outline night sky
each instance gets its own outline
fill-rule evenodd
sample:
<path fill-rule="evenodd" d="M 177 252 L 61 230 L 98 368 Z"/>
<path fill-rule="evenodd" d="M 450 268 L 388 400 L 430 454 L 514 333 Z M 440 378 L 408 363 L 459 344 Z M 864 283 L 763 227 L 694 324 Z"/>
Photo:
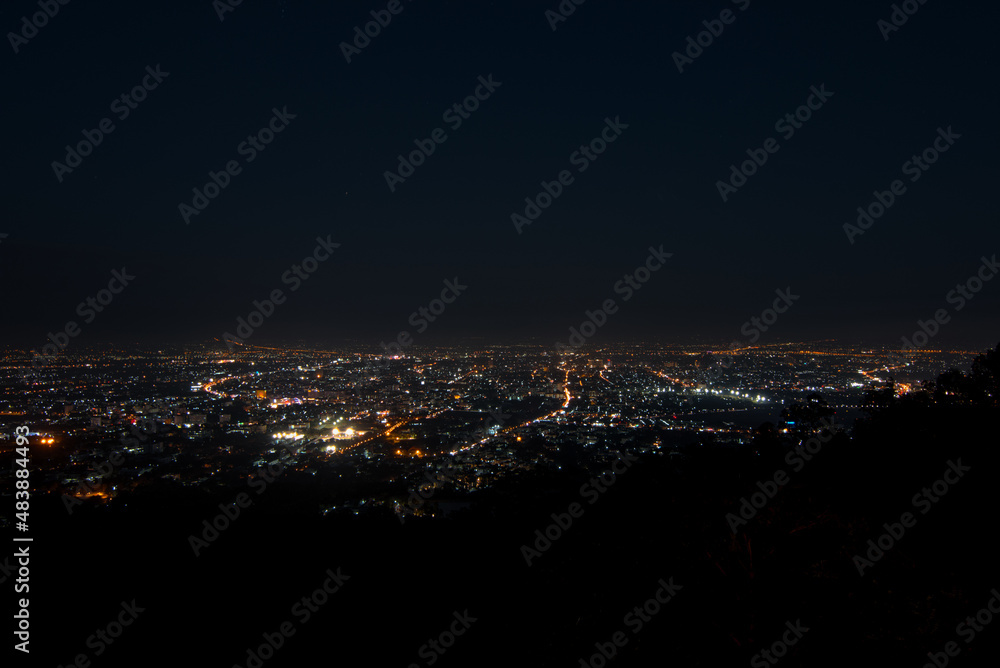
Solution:
<path fill-rule="evenodd" d="M 777 288 L 800 296 L 759 341 L 842 338 L 847 342 L 893 344 L 943 308 L 952 316 L 931 346 L 994 346 L 1000 338 L 1000 281 L 990 281 L 958 312 L 946 296 L 1000 250 L 997 197 L 997 5 L 929 0 L 886 40 L 877 22 L 891 18 L 891 3 L 635 2 L 586 1 L 553 30 L 545 14 L 559 2 L 401 1 L 402 10 L 347 63 L 341 45 L 388 3 L 379 0 L 324 2 L 246 0 L 220 18 L 212 2 L 87 2 L 72 0 L 14 52 L 9 34 L 0 55 L 6 124 L 0 253 L 6 343 L 38 349 L 70 320 L 82 328 L 72 345 L 124 342 L 188 343 L 217 339 L 277 288 L 287 297 L 247 343 L 379 344 L 408 329 L 417 343 L 530 341 L 551 346 L 610 297 L 620 306 L 593 341 L 727 342 L 741 337 L 741 325 L 773 304 Z M 781 147 L 724 203 L 716 184 L 770 137 Z M 897 178 L 907 189 L 852 245 L 843 227 Z M 242 171 L 188 224 L 177 208 L 233 159 Z M 565 169 L 574 180 L 520 235 L 510 219 Z M 80 302 L 98 293 L 122 266 L 137 277 L 89 324 L 75 312 Z M 384 174 L 440 127 L 448 137 L 392 192 Z M 52 166 L 106 117 L 115 127 L 60 183 Z M 728 8 L 734 20 L 680 73 L 672 55 Z M 455 278 L 469 287 L 422 333 L 407 320 Z M 672 255 L 627 302 L 613 288 L 659 246 Z M 960 138 L 914 183 L 902 167 L 950 127 Z M 281 276 L 313 252 L 318 236 L 340 245 L 295 292 Z M 629 126 L 581 173 L 570 155 L 600 134 L 608 117 Z M 489 77 L 500 84 L 456 130 L 441 116 Z M 274 108 L 295 116 L 251 162 L 238 146 L 272 120 Z M 788 139 L 775 123 L 807 102 L 812 86 L 834 93 Z M 146 67 L 168 73 L 123 120 L 117 99 L 148 78 Z M 0 17 L 4 33 L 22 30 L 22 17 L 39 11 L 36 1 L 5 2 Z"/>

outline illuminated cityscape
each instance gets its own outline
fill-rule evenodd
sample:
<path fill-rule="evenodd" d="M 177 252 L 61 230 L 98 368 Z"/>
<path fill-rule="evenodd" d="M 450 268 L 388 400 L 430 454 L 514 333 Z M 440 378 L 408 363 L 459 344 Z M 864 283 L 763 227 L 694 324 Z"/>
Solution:
<path fill-rule="evenodd" d="M 337 0 L 155 2 L 12 0 L 4 12 L 5 160 L 0 262 L 4 325 L 0 337 L 0 589 L 8 606 L 4 667 L 720 668 L 997 667 L 1000 656 L 1000 585 L 995 547 L 1000 396 L 1000 243 L 997 186 L 999 4 L 909 0 L 835 3 Z"/>
<path fill-rule="evenodd" d="M 7 392 L 1 410 L 6 419 L 28 420 L 47 455 L 42 487 L 52 494 L 79 494 L 109 502 L 145 485 L 236 487 L 256 470 L 282 462 L 289 484 L 328 484 L 332 475 L 354 477 L 368 485 L 364 494 L 348 498 L 333 484 L 324 512 L 391 512 L 435 516 L 443 499 L 468 501 L 478 491 L 519 472 L 560 467 L 567 447 L 576 451 L 584 464 L 596 468 L 617 450 L 671 457 L 703 444 L 748 445 L 758 425 L 771 421 L 784 436 L 797 428 L 787 409 L 818 395 L 845 431 L 861 416 L 866 393 L 890 387 L 900 396 L 950 368 L 966 366 L 975 355 L 969 351 L 920 351 L 915 354 L 842 347 L 831 341 L 806 344 L 773 344 L 717 353 L 694 346 L 620 345 L 562 355 L 526 345 L 478 349 L 440 348 L 389 359 L 366 352 L 283 350 L 245 346 L 233 354 L 206 346 L 172 350 L 109 349 L 67 356 L 48 366 L 33 366 L 7 358 Z M 445 467 L 453 472 L 432 501 L 415 510 L 405 504 L 410 492 Z M 110 476 L 96 476 L 95 467 L 120 450 L 126 462 Z"/>

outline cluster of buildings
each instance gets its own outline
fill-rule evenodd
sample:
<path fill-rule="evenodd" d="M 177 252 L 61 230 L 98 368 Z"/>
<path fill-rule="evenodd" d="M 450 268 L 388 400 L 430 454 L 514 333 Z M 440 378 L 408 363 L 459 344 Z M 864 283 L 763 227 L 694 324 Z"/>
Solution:
<path fill-rule="evenodd" d="M 540 347 L 440 348 L 389 358 L 361 350 L 311 351 L 248 347 L 235 355 L 210 346 L 163 350 L 104 350 L 74 354 L 26 375 L 9 355 L 0 416 L 8 440 L 15 426 L 27 425 L 32 432 L 34 487 L 38 490 L 106 502 L 141 487 L 237 486 L 280 461 L 283 476 L 330 491 L 324 512 L 394 507 L 425 480 L 437 480 L 441 499 L 469 494 L 521 472 L 572 464 L 598 469 L 618 451 L 677 455 L 697 443 L 738 444 L 749 442 L 753 428 L 766 421 L 788 430 L 787 407 L 819 394 L 844 425 L 859 417 L 863 393 L 892 383 L 905 390 L 951 366 L 967 364 L 973 353 L 928 351 L 902 359 L 891 352 L 824 345 L 776 345 L 714 352 L 702 346 L 620 345 L 560 355 Z M 432 515 L 440 505 L 427 504 L 422 511 Z"/>

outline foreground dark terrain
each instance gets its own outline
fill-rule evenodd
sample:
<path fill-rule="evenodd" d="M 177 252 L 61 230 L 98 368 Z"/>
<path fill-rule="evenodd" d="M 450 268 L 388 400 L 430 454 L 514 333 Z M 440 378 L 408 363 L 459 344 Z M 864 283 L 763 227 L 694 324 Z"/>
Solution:
<path fill-rule="evenodd" d="M 984 608 L 998 585 L 991 518 L 996 509 L 996 426 L 1000 359 L 994 350 L 974 363 L 971 372 L 945 374 L 923 391 L 894 398 L 891 391 L 868 394 L 868 418 L 831 439 L 820 429 L 821 406 L 798 408 L 822 447 L 806 463 L 788 454 L 799 441 L 763 425 L 749 447 L 694 444 L 675 456 L 644 455 L 629 465 L 592 504 L 579 490 L 592 476 L 572 467 L 527 475 L 471 497 L 472 506 L 443 518 L 409 518 L 404 524 L 390 513 L 319 516 L 322 486 L 292 476 L 276 485 L 195 557 L 187 537 L 234 495 L 214 497 L 198 490 L 180 495 L 148 490 L 66 512 L 58 495 L 37 496 L 33 506 L 33 521 L 47 529 L 32 545 L 32 660 L 68 666 L 83 652 L 97 665 L 239 665 L 286 621 L 296 630 L 263 665 L 358 664 L 358 656 L 374 665 L 581 666 L 621 631 L 613 665 L 768 665 L 758 654 L 783 638 L 793 640 L 781 665 L 922 665 L 953 641 L 961 652 L 956 665 L 994 665 L 1000 646 L 995 626 L 957 633 L 955 627 Z M 87 637 L 108 625 L 133 598 L 143 612 L 99 656 Z M 548 548 L 533 554 L 522 549 L 576 501 L 584 509 Z M 908 510 L 915 520 L 883 555 L 869 563 L 856 560 Z M 779 470 L 788 478 L 747 522 L 732 522 L 744 499 L 766 487 Z M 341 588 L 307 616 L 299 602 L 323 584 L 329 569 L 341 575 Z M 441 655 L 424 644 L 447 631 L 457 615 L 467 620 L 460 636 Z M 655 614 L 628 614 L 656 595 L 661 581 L 674 586 L 673 595 Z"/>

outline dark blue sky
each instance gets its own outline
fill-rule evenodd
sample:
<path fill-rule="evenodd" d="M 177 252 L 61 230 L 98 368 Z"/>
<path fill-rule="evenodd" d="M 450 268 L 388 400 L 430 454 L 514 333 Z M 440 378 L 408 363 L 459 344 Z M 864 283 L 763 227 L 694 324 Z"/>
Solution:
<path fill-rule="evenodd" d="M 220 21 L 211 2 L 73 2 L 66 5 L 15 54 L 7 37 L 0 56 L 7 123 L 0 277 L 6 289 L 5 340 L 34 349 L 71 319 L 81 325 L 80 345 L 114 340 L 186 342 L 218 337 L 276 288 L 288 297 L 248 342 L 387 340 L 408 329 L 417 341 L 559 339 L 614 293 L 615 282 L 645 262 L 650 245 L 674 254 L 609 320 L 594 339 L 738 340 L 742 324 L 771 305 L 776 288 L 801 296 L 760 341 L 840 337 L 856 341 L 895 342 L 943 307 L 951 314 L 936 343 L 987 347 L 1000 340 L 1000 281 L 990 282 L 958 312 L 945 296 L 1000 249 L 997 216 L 997 7 L 990 3 L 927 2 L 886 42 L 876 23 L 892 14 L 891 3 L 831 3 L 707 2 L 585 2 L 553 32 L 543 13 L 559 2 L 402 2 L 403 9 L 348 65 L 339 46 L 387 2 L 245 1 Z M 850 244 L 842 227 L 897 178 L 908 187 L 883 217 Z M 177 207 L 232 159 L 243 171 L 187 225 Z M 116 127 L 60 184 L 50 165 L 107 116 Z M 510 217 L 566 168 L 575 181 L 520 235 Z M 724 203 L 715 184 L 772 136 L 781 148 Z M 383 173 L 440 126 L 448 138 L 392 193 Z M 671 56 L 728 7 L 736 19 L 680 74 Z M 408 316 L 440 295 L 445 278 L 470 286 L 424 333 L 416 334 Z M 939 126 L 962 135 L 916 183 L 901 173 L 903 163 L 933 144 Z M 569 163 L 572 152 L 599 135 L 608 116 L 629 126 L 582 174 Z M 123 266 L 137 278 L 88 324 L 75 311 Z M 501 85 L 453 132 L 441 115 L 491 73 Z M 281 276 L 329 235 L 340 247 L 293 293 Z M 284 108 L 297 117 L 250 163 L 237 147 Z M 169 75 L 122 121 L 109 106 L 158 65 Z M 822 85 L 834 94 L 786 141 L 774 126 Z M 17 31 L 38 4 L 17 0 L 0 10 L 3 32 Z"/>

